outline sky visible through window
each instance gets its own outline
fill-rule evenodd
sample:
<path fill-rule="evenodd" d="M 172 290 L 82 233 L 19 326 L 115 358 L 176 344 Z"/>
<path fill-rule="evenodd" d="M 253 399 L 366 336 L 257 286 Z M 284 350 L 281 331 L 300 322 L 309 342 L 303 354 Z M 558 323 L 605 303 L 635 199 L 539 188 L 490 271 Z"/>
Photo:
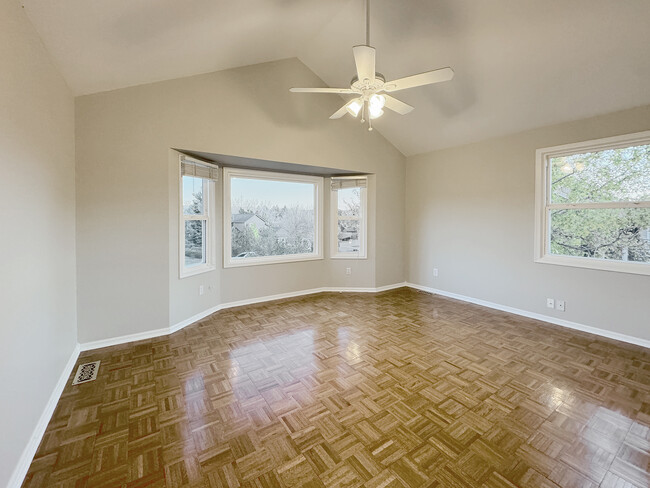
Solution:
<path fill-rule="evenodd" d="M 188 208 L 194 201 L 194 195 L 197 193 L 202 194 L 203 184 L 203 180 L 199 178 L 187 176 L 182 177 L 183 191 L 183 208 Z"/>
<path fill-rule="evenodd" d="M 232 178 L 231 183 L 231 194 L 232 200 L 249 200 L 253 199 L 262 202 L 268 202 L 274 205 L 291 207 L 297 205 L 302 208 L 309 209 L 313 209 L 314 205 L 314 185 L 307 183 L 241 178 Z"/>

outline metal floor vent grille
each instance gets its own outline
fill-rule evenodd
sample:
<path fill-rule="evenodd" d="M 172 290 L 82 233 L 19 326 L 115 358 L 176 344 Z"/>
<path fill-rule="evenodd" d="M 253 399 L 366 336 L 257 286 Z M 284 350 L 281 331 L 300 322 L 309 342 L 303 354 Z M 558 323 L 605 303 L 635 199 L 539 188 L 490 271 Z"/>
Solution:
<path fill-rule="evenodd" d="M 97 377 L 99 366 L 101 361 L 94 361 L 96 362 L 91 362 L 80 365 L 75 375 L 73 380 L 72 385 L 75 385 L 95 380 Z"/>

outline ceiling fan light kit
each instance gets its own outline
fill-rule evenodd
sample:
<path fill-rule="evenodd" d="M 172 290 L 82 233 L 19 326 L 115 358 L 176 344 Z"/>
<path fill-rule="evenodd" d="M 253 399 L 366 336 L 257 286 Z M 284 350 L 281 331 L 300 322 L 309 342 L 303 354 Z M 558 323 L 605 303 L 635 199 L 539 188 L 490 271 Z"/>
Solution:
<path fill-rule="evenodd" d="M 357 95 L 333 114 L 329 119 L 338 119 L 348 113 L 355 118 L 359 116 L 362 123 L 368 122 L 368 130 L 372 131 L 372 120 L 382 117 L 384 107 L 401 115 L 405 115 L 412 111 L 413 107 L 387 94 L 397 91 L 451 80 L 454 75 L 453 70 L 448 67 L 422 73 L 386 82 L 383 74 L 375 72 L 376 49 L 370 46 L 370 0 L 366 0 L 366 44 L 352 47 L 357 73 L 350 82 L 350 88 L 291 88 L 290 92 L 303 93 L 322 93 L 350 95 Z"/>

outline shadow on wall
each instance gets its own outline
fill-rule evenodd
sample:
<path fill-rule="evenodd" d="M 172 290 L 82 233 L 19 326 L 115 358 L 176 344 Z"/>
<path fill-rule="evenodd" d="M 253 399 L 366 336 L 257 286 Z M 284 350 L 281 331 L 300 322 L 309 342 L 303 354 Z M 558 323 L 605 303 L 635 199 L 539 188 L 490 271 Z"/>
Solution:
<path fill-rule="evenodd" d="M 323 116 L 323 113 L 334 112 L 346 101 L 341 96 L 333 95 L 316 95 L 296 94 L 289 91 L 290 87 L 307 85 L 312 86 L 327 86 L 324 82 L 316 77 L 306 80 L 304 75 L 297 79 L 295 70 L 286 70 L 280 62 L 275 66 L 269 62 L 269 67 L 275 71 L 272 76 L 261 77 L 248 75 L 248 67 L 220 72 L 222 78 L 218 81 L 223 84 L 223 78 L 239 88 L 239 92 L 257 108 L 259 115 L 270 121 L 276 126 L 290 128 L 301 131 L 317 128 L 327 123 L 346 123 L 340 120 L 332 121 Z M 215 92 L 223 91 L 223 87 L 217 84 L 215 79 Z M 295 63 L 303 64 L 296 58 Z M 250 69 L 258 69 L 254 66 Z"/>

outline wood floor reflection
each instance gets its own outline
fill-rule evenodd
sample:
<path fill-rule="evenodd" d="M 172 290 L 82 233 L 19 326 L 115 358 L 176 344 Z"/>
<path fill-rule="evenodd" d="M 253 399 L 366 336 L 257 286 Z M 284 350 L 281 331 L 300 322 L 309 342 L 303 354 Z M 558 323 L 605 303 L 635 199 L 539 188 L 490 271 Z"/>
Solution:
<path fill-rule="evenodd" d="M 98 379 L 90 384 L 66 387 L 23 485 L 27 487 L 200 487 L 228 488 L 319 487 L 371 488 L 424 487 L 568 487 L 645 488 L 650 486 L 650 350 L 606 340 L 505 313 L 408 289 L 375 294 L 323 294 L 221 311 L 170 336 L 84 353 L 79 361 L 102 360 Z"/>

